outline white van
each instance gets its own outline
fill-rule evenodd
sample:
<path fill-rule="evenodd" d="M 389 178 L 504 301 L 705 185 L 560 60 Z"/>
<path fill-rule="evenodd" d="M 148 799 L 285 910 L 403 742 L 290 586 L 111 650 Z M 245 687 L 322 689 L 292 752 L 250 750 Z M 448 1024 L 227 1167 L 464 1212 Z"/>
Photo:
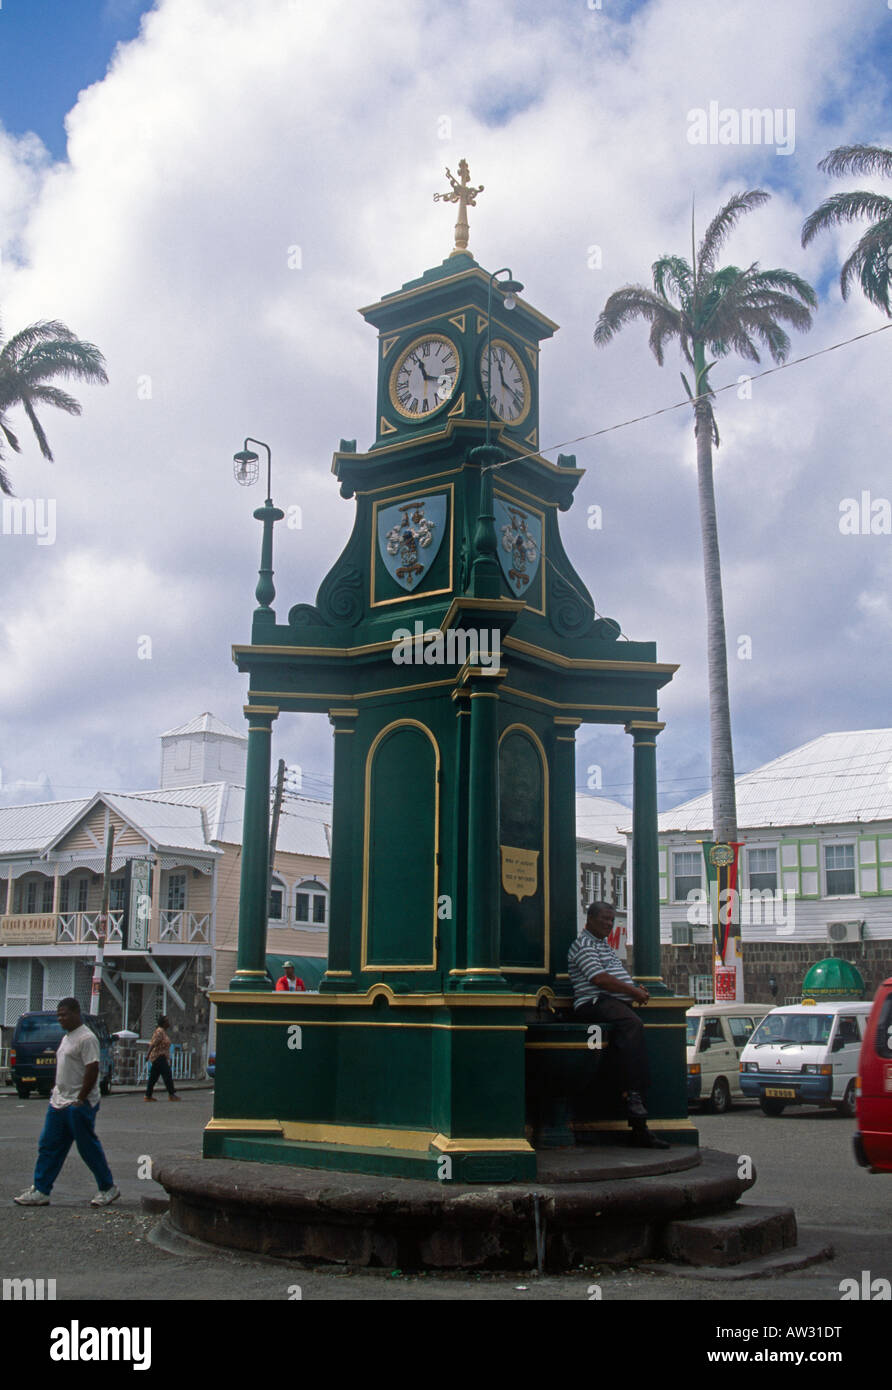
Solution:
<path fill-rule="evenodd" d="M 802 1004 L 774 1008 L 763 1020 L 744 1049 L 740 1062 L 740 1086 L 744 1095 L 758 1099 L 764 1114 L 778 1116 L 790 1103 L 835 1106 L 842 1115 L 854 1116 L 859 1053 L 872 1002 L 805 1000 Z"/>
<path fill-rule="evenodd" d="M 699 1103 L 714 1113 L 723 1113 L 729 1108 L 732 1098 L 740 1099 L 742 1095 L 738 1082 L 740 1056 L 754 1029 L 774 1007 L 770 1004 L 720 1003 L 693 1006 L 686 1014 L 687 1072 L 687 1096 L 689 1105 Z"/>

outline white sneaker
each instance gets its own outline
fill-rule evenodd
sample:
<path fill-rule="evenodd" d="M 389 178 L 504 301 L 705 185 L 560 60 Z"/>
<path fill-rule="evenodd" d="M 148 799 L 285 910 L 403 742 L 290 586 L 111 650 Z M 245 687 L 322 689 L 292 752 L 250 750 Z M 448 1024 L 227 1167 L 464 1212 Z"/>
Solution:
<path fill-rule="evenodd" d="M 99 1191 L 96 1196 L 92 1199 L 90 1205 L 94 1207 L 101 1207 L 109 1204 L 118 1199 L 121 1195 L 119 1190 L 115 1185 L 104 1191 Z"/>
<path fill-rule="evenodd" d="M 50 1201 L 49 1196 L 39 1191 L 36 1187 L 32 1186 L 21 1194 L 13 1199 L 16 1204 L 28 1206 L 35 1206 L 48 1205 Z"/>

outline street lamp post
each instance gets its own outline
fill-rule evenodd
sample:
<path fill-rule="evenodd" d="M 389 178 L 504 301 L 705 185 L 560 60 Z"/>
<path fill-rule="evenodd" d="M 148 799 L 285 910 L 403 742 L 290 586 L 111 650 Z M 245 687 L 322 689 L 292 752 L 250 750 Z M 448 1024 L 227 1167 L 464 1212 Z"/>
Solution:
<path fill-rule="evenodd" d="M 524 289 L 523 284 L 515 280 L 511 269 L 506 267 L 493 272 L 489 277 L 487 306 L 486 379 L 486 427 L 485 444 L 471 450 L 470 458 L 480 463 L 480 490 L 479 511 L 474 536 L 474 558 L 471 574 L 471 592 L 478 597 L 497 597 L 500 589 L 491 472 L 503 458 L 502 450 L 491 443 L 492 389 L 492 307 L 493 287 L 498 282 L 500 292 L 505 295 L 505 309 L 512 310 L 516 303 L 515 295 Z M 507 275 L 507 279 L 499 282 L 497 277 Z"/>

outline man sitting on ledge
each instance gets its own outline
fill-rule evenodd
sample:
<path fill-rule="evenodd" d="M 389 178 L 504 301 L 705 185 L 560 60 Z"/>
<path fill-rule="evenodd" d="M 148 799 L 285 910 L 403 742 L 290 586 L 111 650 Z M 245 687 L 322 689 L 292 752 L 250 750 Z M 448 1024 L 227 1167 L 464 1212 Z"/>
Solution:
<path fill-rule="evenodd" d="M 643 1024 L 625 999 L 646 1005 L 649 999 L 648 991 L 635 985 L 618 955 L 605 940 L 613 929 L 615 912 L 613 905 L 594 901 L 588 908 L 585 928 L 571 946 L 568 957 L 569 976 L 574 992 L 574 1020 L 585 1022 L 612 1024 L 611 1041 L 616 1050 L 628 1121 L 633 1133 L 632 1141 L 635 1146 L 665 1149 L 671 1145 L 647 1129 L 647 1111 L 642 1098 L 648 1087 L 648 1069 Z"/>

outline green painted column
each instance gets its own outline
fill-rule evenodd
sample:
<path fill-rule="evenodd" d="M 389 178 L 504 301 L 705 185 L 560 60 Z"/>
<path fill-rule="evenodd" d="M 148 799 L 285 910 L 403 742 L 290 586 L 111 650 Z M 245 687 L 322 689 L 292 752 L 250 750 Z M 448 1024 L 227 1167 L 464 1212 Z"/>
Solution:
<path fill-rule="evenodd" d="M 578 932 L 579 914 L 579 889 L 576 858 L 575 805 L 575 732 L 581 722 L 574 718 L 556 717 L 554 753 L 553 759 L 550 832 L 552 849 L 551 880 L 551 932 L 550 971 L 560 977 L 555 986 L 557 992 L 569 991 L 567 958 L 569 950 Z"/>
<path fill-rule="evenodd" d="M 662 982 L 659 923 L 659 880 L 656 757 L 656 736 L 666 725 L 657 721 L 631 721 L 625 725 L 625 730 L 632 735 L 634 743 L 633 791 L 632 900 L 635 976 L 651 992 L 667 992 Z"/>
<path fill-rule="evenodd" d="M 355 723 L 358 716 L 358 709 L 332 709 L 329 714 L 334 739 L 333 810 L 329 907 L 328 968 L 320 984 L 320 992 L 337 992 L 353 979 L 350 956 L 354 837 L 357 820 L 353 779 L 354 767 Z"/>
<path fill-rule="evenodd" d="M 476 990 L 508 989 L 500 968 L 500 887 L 497 692 L 487 687 L 493 678 L 471 675 L 468 813 L 467 967 L 461 983 L 461 989 Z"/>
<path fill-rule="evenodd" d="M 268 906 L 270 784 L 272 723 L 278 712 L 276 707 L 246 706 L 245 711 L 249 721 L 247 764 L 244 809 L 240 890 L 237 970 L 230 983 L 230 990 L 267 990 L 271 988 L 265 965 Z"/>

